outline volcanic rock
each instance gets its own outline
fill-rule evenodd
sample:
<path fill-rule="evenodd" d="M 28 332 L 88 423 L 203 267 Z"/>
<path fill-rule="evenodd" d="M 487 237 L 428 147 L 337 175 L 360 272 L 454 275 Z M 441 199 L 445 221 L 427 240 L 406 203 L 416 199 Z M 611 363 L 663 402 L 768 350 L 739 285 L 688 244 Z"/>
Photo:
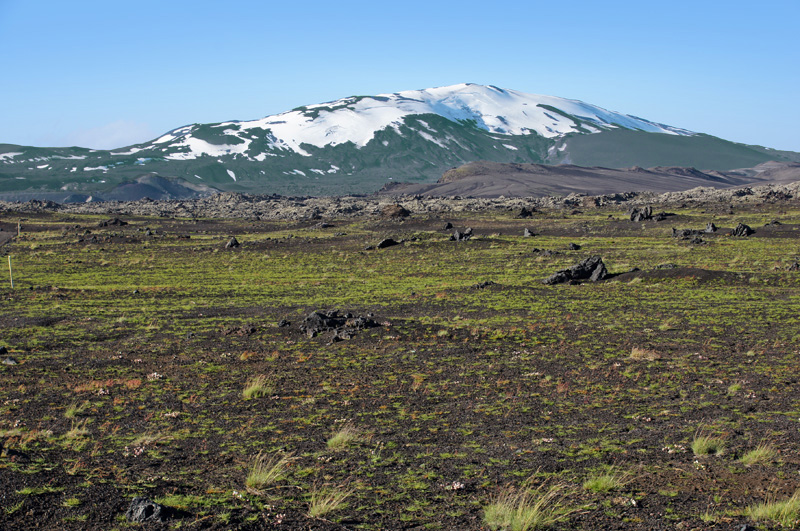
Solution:
<path fill-rule="evenodd" d="M 172 511 L 170 508 L 154 502 L 145 497 L 134 497 L 125 515 L 129 521 L 137 523 L 154 522 L 165 522 L 171 515 Z"/>
<path fill-rule="evenodd" d="M 733 231 L 731 235 L 735 237 L 746 237 L 756 232 L 752 228 L 745 224 L 739 223 Z"/>
<path fill-rule="evenodd" d="M 379 249 L 382 249 L 387 248 L 393 246 L 399 245 L 400 243 L 391 238 L 387 238 L 383 240 L 382 240 L 378 243 L 376 247 Z"/>
<path fill-rule="evenodd" d="M 546 279 L 542 281 L 544 284 L 551 285 L 562 283 L 571 283 L 583 280 L 588 280 L 595 282 L 605 279 L 608 275 L 607 270 L 600 256 L 592 256 L 567 269 L 558 271 Z"/>

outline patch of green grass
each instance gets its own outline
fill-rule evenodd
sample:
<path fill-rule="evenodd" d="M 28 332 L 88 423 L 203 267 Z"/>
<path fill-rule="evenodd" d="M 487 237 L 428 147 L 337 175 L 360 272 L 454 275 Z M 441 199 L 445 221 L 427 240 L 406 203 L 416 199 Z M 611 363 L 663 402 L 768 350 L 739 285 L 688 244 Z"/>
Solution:
<path fill-rule="evenodd" d="M 35 496 L 47 494 L 53 494 L 61 492 L 65 489 L 63 487 L 41 486 L 43 487 L 25 487 L 17 491 L 16 490 L 17 494 L 29 496 Z"/>
<path fill-rule="evenodd" d="M 742 455 L 739 460 L 744 465 L 749 466 L 757 464 L 765 464 L 774 460 L 778 454 L 776 450 L 766 443 L 761 443 L 755 448 Z"/>
<path fill-rule="evenodd" d="M 286 477 L 291 458 L 291 454 L 278 454 L 271 456 L 259 452 L 252 465 L 245 482 L 247 488 L 254 491 L 258 491 L 267 486 L 277 483 Z"/>
<path fill-rule="evenodd" d="M 695 456 L 700 456 L 721 455 L 725 449 L 725 439 L 708 433 L 697 432 L 691 444 L 691 448 Z"/>
<path fill-rule="evenodd" d="M 88 401 L 84 401 L 81 405 L 76 402 L 71 403 L 65 410 L 64 415 L 66 418 L 70 419 L 74 418 L 80 414 L 84 411 L 89 408 L 90 404 Z"/>
<path fill-rule="evenodd" d="M 491 503 L 484 507 L 484 522 L 491 530 L 526 531 L 550 526 L 567 517 L 576 510 L 565 504 L 565 485 L 557 484 L 543 491 L 539 490 L 533 491 L 525 490 L 517 492 L 513 490 L 507 490 L 502 493 Z"/>
<path fill-rule="evenodd" d="M 307 515 L 312 518 L 321 518 L 321 517 L 343 507 L 347 498 L 356 490 L 355 487 L 331 486 L 325 487 L 316 487 L 309 493 L 309 505 Z"/>
<path fill-rule="evenodd" d="M 273 393 L 273 385 L 271 380 L 265 375 L 257 375 L 247 380 L 245 387 L 242 392 L 242 396 L 247 400 L 257 398 L 268 395 Z"/>
<path fill-rule="evenodd" d="M 352 424 L 348 423 L 327 440 L 326 444 L 329 449 L 337 450 L 342 449 L 352 444 L 363 441 L 365 438 L 364 434 L 356 427 Z"/>
<path fill-rule="evenodd" d="M 625 473 L 620 473 L 611 468 L 604 472 L 590 477 L 583 482 L 583 488 L 596 493 L 605 493 L 622 487 L 628 483 L 630 477 Z"/>
<path fill-rule="evenodd" d="M 67 507 L 76 507 L 80 505 L 81 504 L 81 500 L 75 497 L 65 499 L 62 503 L 62 506 Z"/>
<path fill-rule="evenodd" d="M 774 522 L 784 527 L 793 528 L 797 526 L 800 521 L 800 489 L 793 496 L 788 499 L 780 501 L 771 501 L 753 505 L 747 508 L 746 513 L 748 517 L 757 522 L 768 521 Z"/>

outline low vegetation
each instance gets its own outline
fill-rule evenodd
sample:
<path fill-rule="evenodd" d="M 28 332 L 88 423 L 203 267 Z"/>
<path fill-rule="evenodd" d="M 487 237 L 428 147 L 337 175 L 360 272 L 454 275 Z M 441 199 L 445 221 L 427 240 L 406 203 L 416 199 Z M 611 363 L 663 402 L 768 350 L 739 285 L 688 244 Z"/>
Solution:
<path fill-rule="evenodd" d="M 520 213 L 513 203 L 499 201 L 492 210 L 415 215 L 400 220 L 376 216 L 285 221 L 222 219 L 123 216 L 128 225 L 99 225 L 109 217 L 27 211 L 0 213 L 0 248 L 14 259 L 14 289 L 0 284 L 0 481 L 5 496 L 0 529 L 122 530 L 132 528 L 124 513 L 134 497 L 144 497 L 174 509 L 164 527 L 186 529 L 455 530 L 568 529 L 696 529 L 724 531 L 743 526 L 792 530 L 797 524 L 797 471 L 800 467 L 800 402 L 797 395 L 800 207 L 794 199 L 664 206 L 671 217 L 630 223 L 625 203 L 599 206 L 579 198 L 568 208 Z M 541 280 L 590 256 L 601 256 L 610 278 L 545 286 Z M 712 220 L 719 231 L 683 240 L 671 229 L 702 229 Z M 746 238 L 727 235 L 741 221 L 757 231 Z M 470 239 L 450 242 L 451 233 L 473 228 Z M 400 244 L 377 248 L 386 237 Z M 232 234 L 242 245 L 226 249 Z"/>

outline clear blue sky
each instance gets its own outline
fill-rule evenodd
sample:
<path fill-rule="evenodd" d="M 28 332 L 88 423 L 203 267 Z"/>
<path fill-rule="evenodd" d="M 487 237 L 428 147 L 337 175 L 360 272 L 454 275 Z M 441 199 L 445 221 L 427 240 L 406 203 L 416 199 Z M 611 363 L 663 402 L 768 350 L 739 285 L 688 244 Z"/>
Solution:
<path fill-rule="evenodd" d="M 373 94 L 470 82 L 576 99 L 621 112 L 739 142 L 800 151 L 800 0 L 543 1 L 332 1 L 166 0 L 108 1 L 0 0 L 0 143 L 49 146 L 76 145 L 106 149 L 146 141 L 183 124 L 258 118 L 308 104 L 359 94 Z"/>

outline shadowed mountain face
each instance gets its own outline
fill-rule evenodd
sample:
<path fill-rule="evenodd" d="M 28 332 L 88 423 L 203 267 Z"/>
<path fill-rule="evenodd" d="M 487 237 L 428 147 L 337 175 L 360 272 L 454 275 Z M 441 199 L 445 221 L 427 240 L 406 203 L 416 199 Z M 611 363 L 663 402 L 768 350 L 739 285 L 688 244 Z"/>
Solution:
<path fill-rule="evenodd" d="M 509 164 L 481 161 L 448 170 L 437 183 L 429 184 L 400 183 L 384 187 L 380 193 L 387 195 L 417 195 L 435 197 L 459 196 L 482 197 L 506 197 L 564 195 L 575 193 L 598 195 L 634 191 L 666 192 L 687 190 L 698 186 L 721 188 L 760 184 L 800 181 L 800 164 L 771 162 L 751 168 L 724 172 L 716 171 L 701 171 L 693 168 L 667 167 L 616 169 L 567 165 L 552 166 L 537 164 Z"/>

